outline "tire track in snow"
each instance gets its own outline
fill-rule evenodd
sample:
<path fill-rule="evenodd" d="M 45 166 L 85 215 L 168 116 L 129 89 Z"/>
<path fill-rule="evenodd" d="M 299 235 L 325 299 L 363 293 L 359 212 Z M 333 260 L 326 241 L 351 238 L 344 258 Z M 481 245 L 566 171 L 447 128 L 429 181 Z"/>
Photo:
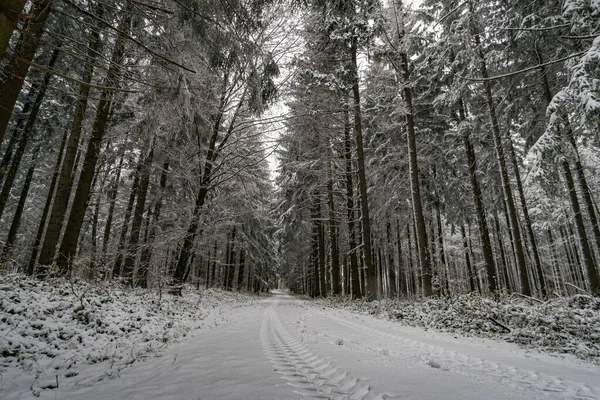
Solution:
<path fill-rule="evenodd" d="M 311 351 L 288 332 L 279 319 L 274 309 L 270 307 L 265 310 L 260 335 L 264 350 L 275 370 L 294 388 L 294 392 L 299 394 L 306 399 L 364 400 L 375 400 L 392 399 L 389 395 L 375 392 L 364 380 L 354 378 L 330 362 Z"/>
<path fill-rule="evenodd" d="M 480 358 L 463 354 L 437 346 L 404 337 L 367 326 L 317 310 L 322 315 L 346 327 L 383 338 L 402 345 L 402 350 L 408 350 L 420 355 L 424 354 L 429 358 L 423 361 L 428 362 L 440 360 L 443 367 L 454 367 L 460 373 L 460 367 L 478 373 L 482 372 L 500 378 L 503 383 L 517 382 L 538 390 L 549 393 L 559 393 L 567 398 L 575 400 L 600 400 L 600 387 L 588 385 L 564 379 L 544 373 L 540 373 L 530 370 L 487 360 Z"/>

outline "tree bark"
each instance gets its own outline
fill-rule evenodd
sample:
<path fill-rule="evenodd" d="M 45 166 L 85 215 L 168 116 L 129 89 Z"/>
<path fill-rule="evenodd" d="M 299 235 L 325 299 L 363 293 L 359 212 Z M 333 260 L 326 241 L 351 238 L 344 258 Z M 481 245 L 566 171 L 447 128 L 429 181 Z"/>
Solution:
<path fill-rule="evenodd" d="M 152 144 L 149 154 L 145 159 L 142 166 L 140 182 L 137 197 L 137 202 L 135 207 L 129 241 L 127 248 L 125 261 L 123 269 L 124 270 L 123 275 L 126 278 L 127 282 L 133 286 L 133 281 L 134 265 L 138 249 L 138 245 L 140 237 L 140 231 L 144 212 L 150 177 L 151 169 L 154 153 L 154 144 Z"/>
<path fill-rule="evenodd" d="M 8 48 L 11 37 L 16 29 L 26 3 L 26 0 L 2 0 L 0 7 L 0 60 L 6 57 L 6 51 Z"/>
<path fill-rule="evenodd" d="M 426 225 L 424 216 L 421 196 L 415 127 L 414 110 L 412 99 L 412 92 L 410 84 L 410 74 L 408 60 L 408 55 L 405 49 L 399 51 L 400 61 L 400 72 L 403 82 L 403 88 L 402 92 L 406 108 L 405 118 L 407 131 L 408 156 L 412 207 L 414 215 L 416 231 L 416 240 L 418 244 L 419 257 L 422 270 L 423 292 L 424 296 L 428 297 L 433 294 L 431 264 L 427 238 Z M 395 10 L 398 39 L 402 42 L 404 41 L 405 31 L 404 22 L 398 14 L 403 10 Z"/>
<path fill-rule="evenodd" d="M 583 263 L 586 269 L 589 281 L 591 291 L 593 295 L 600 295 L 600 279 L 597 272 L 591 247 L 589 242 L 574 183 L 569 164 L 565 159 L 561 163 L 563 174 L 566 182 L 578 236 L 580 240 L 580 245 L 583 259 Z"/>
<path fill-rule="evenodd" d="M 32 3 L 31 18 L 26 21 L 15 49 L 14 53 L 3 70 L 3 75 L 0 84 L 0 145 L 8 126 L 14 107 L 17 101 L 29 68 L 40 42 L 51 7 L 52 0 L 34 0 Z M 0 13 L 0 44 L 2 52 L 7 48 L 2 43 L 10 38 L 14 21 L 5 26 L 6 18 L 11 16 L 12 9 L 21 5 L 19 0 L 10 0 L 7 5 L 3 0 L 2 9 Z M 14 10 L 19 12 L 22 10 Z"/>
<path fill-rule="evenodd" d="M 73 203 L 57 259 L 57 264 L 62 274 L 69 274 L 72 259 L 75 254 L 79 235 L 87 207 L 93 178 L 102 143 L 107 126 L 109 113 L 114 93 L 110 91 L 103 90 L 99 101 L 90 139 L 86 151 L 78 184 L 75 193 Z M 125 48 L 124 44 L 125 36 L 118 34 L 111 59 L 112 61 L 108 73 L 105 86 L 114 87 L 118 86 Z M 131 13 L 126 10 L 120 25 L 120 30 L 127 31 L 131 20 Z"/>
<path fill-rule="evenodd" d="M 477 177 L 477 165 L 475 152 L 469 137 L 469 132 L 463 133 L 463 140 L 467 161 L 471 186 L 476 212 L 479 231 L 484 261 L 486 269 L 488 281 L 488 290 L 493 294 L 498 290 L 495 265 L 486 214 L 482 193 L 479 181 Z M 459 102 L 459 118 L 461 122 L 466 121 L 466 112 L 462 98 Z M 472 290 L 474 289 L 471 281 Z"/>
<path fill-rule="evenodd" d="M 68 135 L 66 130 L 62 138 L 57 158 L 53 172 L 52 178 L 45 204 L 42 213 L 32 248 L 32 252 L 27 267 L 27 274 L 31 276 L 34 274 L 38 254 L 46 223 L 47 218 L 50 208 L 55 187 L 59 177 L 61 160 L 64 152 Z"/>
<path fill-rule="evenodd" d="M 329 228 L 329 240 L 331 256 L 331 270 L 332 292 L 333 295 L 337 295 L 341 293 L 340 276 L 340 265 L 338 243 L 338 232 L 337 219 L 335 215 L 335 208 L 333 192 L 333 181 L 330 175 L 327 185 L 328 204 Z M 330 173 L 331 175 L 331 164 L 330 166 Z"/>
<path fill-rule="evenodd" d="M 48 220 L 48 224 L 39 257 L 39 264 L 43 266 L 42 271 L 52 264 L 55 256 L 71 193 L 73 176 L 73 171 L 76 166 L 76 159 L 82 130 L 82 126 L 87 108 L 90 89 L 89 85 L 81 85 L 79 89 L 79 95 L 74 112 L 73 119 L 60 173 L 57 184 L 56 193 L 49 193 L 49 196 L 55 195 Z M 100 33 L 98 27 L 94 25 L 90 37 L 84 70 L 81 79 L 84 83 L 90 83 L 93 77 L 94 63 L 101 45 Z M 98 5 L 98 15 L 102 16 L 103 6 Z"/>
<path fill-rule="evenodd" d="M 116 256 L 112 270 L 113 277 L 122 276 L 123 253 L 126 246 L 126 240 L 132 214 L 138 192 L 141 173 L 143 166 L 143 161 L 140 157 L 135 171 L 131 189 L 127 205 L 125 212 L 118 243 L 117 246 Z"/>
<path fill-rule="evenodd" d="M 23 156 L 25 152 L 28 142 L 32 134 L 35 123 L 49 83 L 51 78 L 51 74 L 45 74 L 40 89 L 34 89 L 31 97 L 33 100 L 27 102 L 30 106 L 30 111 L 24 126 L 20 129 L 21 124 L 17 123 L 17 129 L 13 132 L 13 137 L 18 138 L 17 148 L 12 156 L 12 162 L 6 173 L 5 180 L 0 193 L 0 217 L 2 216 L 5 207 Z M 59 49 L 53 51 L 49 64 L 52 67 L 55 63 L 59 55 Z M 12 150 L 8 147 L 7 152 Z M 23 109 L 28 108 L 27 105 Z"/>
<path fill-rule="evenodd" d="M 138 285 L 144 288 L 148 288 L 148 276 L 149 268 L 152 252 L 152 248 L 156 235 L 156 230 L 161 216 L 162 200 L 166 186 L 169 167 L 169 161 L 164 161 L 159 184 L 160 185 L 159 194 L 153 209 L 153 222 L 150 223 L 149 231 L 146 243 L 142 251 L 138 276 Z"/>
<path fill-rule="evenodd" d="M 325 229 L 323 219 L 321 204 L 321 198 L 320 193 L 317 193 L 316 205 L 317 209 L 317 217 L 316 224 L 317 222 L 318 252 L 318 258 L 319 280 L 318 284 L 320 287 L 320 294 L 323 298 L 327 297 L 328 290 L 327 289 L 326 277 L 325 234 Z"/>
<path fill-rule="evenodd" d="M 7 261 L 13 246 L 16 240 L 17 233 L 22 219 L 22 216 L 32 179 L 35 169 L 35 164 L 33 163 L 28 170 L 16 209 L 12 221 L 4 247 L 0 256 L 0 263 Z"/>
<path fill-rule="evenodd" d="M 476 290 L 475 280 L 474 273 L 471 261 L 469 249 L 468 242 L 465 229 L 464 224 L 461 224 L 460 229 L 461 229 L 461 233 L 463 244 L 463 250 L 465 261 L 466 268 L 469 279 L 470 292 L 475 292 Z"/>
<path fill-rule="evenodd" d="M 531 289 L 525 256 L 516 208 L 508 174 L 499 123 L 491 89 L 491 83 L 485 80 L 484 85 L 485 97 L 491 124 L 497 161 L 506 204 L 508 209 L 508 216 L 510 220 L 510 227 L 512 231 L 513 242 L 521 286 L 521 293 L 527 296 L 531 296 Z M 479 58 L 480 66 L 480 71 L 483 79 L 489 78 L 483 50 L 481 46 L 479 32 L 473 32 L 474 39 Z M 471 7 L 473 3 L 468 3 Z"/>
<path fill-rule="evenodd" d="M 362 234 L 363 258 L 367 276 L 367 284 L 365 288 L 365 295 L 369 301 L 377 299 L 377 278 L 375 268 L 372 257 L 371 237 L 368 198 L 363 144 L 362 115 L 360 100 L 359 80 L 357 62 L 357 37 L 353 35 L 351 43 L 351 67 L 354 116 L 355 139 L 356 143 L 360 201 L 361 205 Z"/>
<path fill-rule="evenodd" d="M 362 297 L 359 275 L 359 269 L 357 253 L 356 233 L 354 223 L 355 219 L 354 202 L 353 172 L 352 159 L 352 150 L 350 134 L 349 112 L 347 108 L 343 110 L 345 122 L 344 127 L 344 150 L 346 173 L 345 172 L 346 184 L 346 197 L 347 221 L 350 268 L 352 298 L 356 299 Z"/>
<path fill-rule="evenodd" d="M 114 216 L 114 212 L 121 176 L 125 152 L 123 148 L 119 161 L 117 168 L 116 175 L 113 183 L 111 186 L 109 194 L 109 208 L 103 234 L 102 254 L 102 258 L 106 261 L 106 254 L 111 233 L 112 227 L 112 223 Z"/>

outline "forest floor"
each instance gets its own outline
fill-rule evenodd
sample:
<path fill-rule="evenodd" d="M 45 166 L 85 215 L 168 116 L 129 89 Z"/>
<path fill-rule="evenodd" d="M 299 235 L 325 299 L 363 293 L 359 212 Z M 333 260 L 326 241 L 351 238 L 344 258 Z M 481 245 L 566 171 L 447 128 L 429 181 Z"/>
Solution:
<path fill-rule="evenodd" d="M 159 304 L 156 294 L 122 291 L 112 288 L 88 289 L 82 297 L 84 286 L 60 285 L 54 289 L 23 278 L 0 277 L 0 398 L 5 399 L 167 399 L 300 399 L 304 398 L 359 399 L 399 398 L 413 400 L 474 399 L 600 399 L 600 366 L 571 355 L 552 355 L 501 341 L 403 324 L 373 315 L 372 311 L 343 309 L 277 292 L 271 295 L 255 296 L 215 291 L 187 292 L 182 299 L 163 295 Z"/>

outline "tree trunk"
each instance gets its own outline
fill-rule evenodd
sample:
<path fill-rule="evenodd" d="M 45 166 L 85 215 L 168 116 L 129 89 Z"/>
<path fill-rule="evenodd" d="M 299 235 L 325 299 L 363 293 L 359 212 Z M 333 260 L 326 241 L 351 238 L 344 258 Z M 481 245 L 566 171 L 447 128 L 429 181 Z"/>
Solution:
<path fill-rule="evenodd" d="M 600 251 L 600 228 L 592 195 L 586 178 L 584 169 L 580 159 L 575 139 L 567 117 L 565 116 L 567 127 L 566 131 L 563 135 L 565 136 L 568 143 L 575 154 L 575 168 L 581 189 L 582 195 L 588 211 L 588 216 L 590 220 L 597 250 Z M 568 163 L 565 159 L 561 164 L 567 183 L 567 187 L 570 197 L 573 211 L 580 210 L 575 189 L 569 186 L 569 179 L 573 181 Z M 550 85 L 547 76 L 545 66 L 540 71 L 541 81 L 546 100 L 548 106 L 552 99 Z M 588 255 L 584 249 L 584 261 L 588 270 L 592 267 L 591 263 L 596 265 L 597 261 L 594 257 L 594 253 L 590 250 Z M 595 268 L 590 278 L 590 284 L 594 276 L 598 287 L 598 272 Z M 578 219 L 582 219 L 580 215 L 574 215 L 578 231 L 580 230 Z M 542 65 L 543 61 L 540 53 L 537 52 L 538 60 Z M 586 244 L 582 246 L 582 250 L 589 245 L 586 239 Z M 581 234 L 579 239 L 583 241 Z M 582 232 L 585 234 L 585 227 Z M 590 260 L 586 259 L 590 256 Z M 600 290 L 600 285 L 597 289 Z"/>
<path fill-rule="evenodd" d="M 226 289 L 233 290 L 235 270 L 236 256 L 236 248 L 235 243 L 237 231 L 237 227 L 235 224 L 232 229 L 231 235 L 228 240 L 227 254 L 226 259 L 226 266 L 227 278 L 225 282 Z"/>
<path fill-rule="evenodd" d="M 504 242 L 503 242 L 501 234 L 499 219 L 496 213 L 494 213 L 494 224 L 500 257 L 501 262 L 502 266 L 502 270 L 504 279 L 505 287 L 508 292 L 512 292 L 513 285 L 511 281 L 508 273 L 509 269 L 509 262 L 505 254 Z"/>
<path fill-rule="evenodd" d="M 345 107 L 344 112 L 345 125 L 344 123 L 344 153 L 345 159 L 346 197 L 347 219 L 348 238 L 350 267 L 351 285 L 352 298 L 356 299 L 362 297 L 360 288 L 359 269 L 357 254 L 356 233 L 354 223 L 355 219 L 354 204 L 353 172 L 352 159 L 352 151 L 350 133 L 349 111 Z"/>
<path fill-rule="evenodd" d="M 94 211 L 92 219 L 91 236 L 90 262 L 88 270 L 88 278 L 94 281 L 96 275 L 98 263 L 97 255 L 98 251 L 98 244 L 97 235 L 98 225 L 100 206 L 100 200 L 101 194 L 99 194 L 96 199 L 94 207 Z"/>
<path fill-rule="evenodd" d="M 113 92 L 103 90 L 99 101 L 90 139 L 86 151 L 78 184 L 75 193 L 73 203 L 57 259 L 57 264 L 62 274 L 67 274 L 70 270 L 72 258 L 75 254 L 79 235 L 87 207 L 93 178 L 101 147 L 108 121 L 109 112 L 113 99 Z M 112 61 L 108 73 L 105 86 L 114 87 L 118 86 L 125 48 L 124 44 L 125 36 L 118 34 L 111 59 Z M 119 29 L 127 31 L 131 20 L 131 13 L 126 10 Z"/>
<path fill-rule="evenodd" d="M 35 271 L 35 267 L 39 250 L 45 227 L 48 214 L 50 210 L 53 194 L 59 176 L 61 159 L 64 152 L 67 140 L 67 131 L 65 131 L 62 138 L 58 154 L 56 163 L 54 168 L 51 182 L 45 204 L 42 213 L 32 248 L 32 253 L 29 259 L 27 270 L 27 274 L 31 276 Z"/>
<path fill-rule="evenodd" d="M 113 277 L 122 276 L 123 253 L 126 245 L 127 231 L 128 233 L 131 217 L 135 202 L 139 189 L 139 185 L 141 173 L 143 166 L 143 161 L 140 157 L 135 171 L 129 198 L 125 212 L 118 243 L 114 264 L 112 269 L 113 271 Z"/>
<path fill-rule="evenodd" d="M 104 230 L 103 234 L 102 257 L 106 262 L 106 254 L 111 233 L 112 227 L 112 223 L 114 216 L 114 211 L 116 203 L 116 200 L 120 183 L 120 182 L 125 152 L 123 148 L 119 161 L 114 181 L 110 189 L 109 196 L 109 208 Z"/>
<path fill-rule="evenodd" d="M 323 298 L 327 297 L 328 290 L 327 289 L 326 276 L 325 235 L 325 230 L 321 206 L 321 198 L 320 193 L 317 193 L 317 221 L 318 247 L 318 257 L 319 279 L 318 284 L 320 288 L 320 294 Z"/>
<path fill-rule="evenodd" d="M 46 73 L 39 89 L 32 89 L 32 96 L 27 98 L 32 100 L 27 102 L 23 109 L 28 108 L 28 103 L 31 109 L 27 118 L 25 125 L 20 130 L 19 122 L 12 136 L 18 139 L 17 147 L 14 154 L 12 155 L 12 162 L 6 174 L 5 180 L 0 193 L 0 217 L 2 216 L 20 164 L 29 140 L 32 135 L 33 129 L 35 123 L 49 83 L 52 75 Z M 59 49 L 53 51 L 49 64 L 50 68 L 54 66 L 59 54 Z M 11 157 L 7 157 L 10 150 L 10 143 L 5 156 L 9 160 Z"/>
<path fill-rule="evenodd" d="M 423 288 L 423 293 L 427 298 L 433 294 L 432 285 L 432 274 L 430 256 L 428 249 L 428 244 L 427 235 L 420 190 L 419 174 L 417 150 L 415 127 L 414 110 L 412 99 L 412 92 L 410 84 L 410 74 L 408 60 L 408 55 L 405 50 L 400 50 L 400 71 L 403 82 L 403 96 L 406 108 L 405 118 L 407 131 L 408 154 L 409 168 L 412 207 L 414 215 L 416 231 L 416 240 L 418 244 L 419 257 L 422 270 Z M 397 34 L 400 41 L 404 41 L 405 31 L 404 22 L 398 14 L 403 12 L 403 10 L 395 10 L 397 29 Z"/>
<path fill-rule="evenodd" d="M 475 278 L 473 269 L 471 261 L 469 249 L 468 242 L 466 235 L 464 224 L 461 224 L 460 229 L 461 227 L 461 233 L 463 244 L 463 248 L 466 267 L 467 273 L 469 278 L 469 282 L 470 292 L 475 292 L 476 290 Z"/>
<path fill-rule="evenodd" d="M 144 247 L 142 251 L 138 276 L 138 285 L 144 288 L 148 287 L 148 279 L 149 265 L 152 253 L 152 248 L 156 235 L 156 230 L 160 220 L 162 205 L 162 199 L 166 186 L 169 167 L 169 161 L 164 161 L 160 179 L 159 195 L 154 206 L 153 213 L 153 221 L 150 226 L 148 236 Z"/>
<path fill-rule="evenodd" d="M 567 161 L 563 160 L 561 164 L 563 170 L 563 174 L 567 185 L 577 232 L 580 240 L 580 245 L 583 258 L 583 263 L 586 269 L 588 276 L 591 291 L 593 295 L 600 295 L 600 280 L 594 261 L 593 252 L 590 245 L 585 227 L 583 218 L 573 179 L 569 165 Z"/>
<path fill-rule="evenodd" d="M 21 15 L 25 6 L 26 2 L 25 0 L 3 0 L 0 9 L 0 59 L 7 57 L 6 51 L 8 48 L 11 37 L 16 28 Z"/>
<path fill-rule="evenodd" d="M 328 202 L 329 230 L 329 234 L 331 258 L 331 270 L 332 292 L 333 295 L 337 295 L 341 293 L 340 276 L 340 265 L 338 243 L 338 231 L 337 220 L 335 214 L 335 208 L 333 192 L 333 183 L 331 175 L 327 185 Z M 331 164 L 330 166 L 330 175 L 331 173 Z"/>
<path fill-rule="evenodd" d="M 76 165 L 75 161 L 79 146 L 83 123 L 87 108 L 90 89 L 89 85 L 80 85 L 79 94 L 75 109 L 71 128 L 54 197 L 46 231 L 39 257 L 39 264 L 42 265 L 41 271 L 45 270 L 54 260 L 55 255 L 66 213 L 72 188 L 73 170 Z M 90 83 L 93 77 L 94 63 L 101 46 L 100 32 L 97 26 L 92 29 L 86 57 L 86 62 L 81 80 L 86 83 Z M 98 15 L 102 16 L 103 6 L 98 5 Z M 54 193 L 49 193 L 50 197 Z"/>
<path fill-rule="evenodd" d="M 492 295 L 498 290 L 496 275 L 496 268 L 494 260 L 488 225 L 487 222 L 485 207 L 483 203 L 483 198 L 480 185 L 477 176 L 477 167 L 475 151 L 469 137 L 468 131 L 463 134 L 463 142 L 465 149 L 473 198 L 475 206 L 484 261 L 486 269 L 488 281 L 488 289 Z M 462 98 L 459 102 L 459 118 L 461 122 L 466 121 L 466 112 Z M 472 290 L 474 289 L 472 284 Z"/>
<path fill-rule="evenodd" d="M 23 212 L 35 169 L 35 164 L 32 164 L 27 173 L 17 206 L 9 231 L 4 247 L 0 256 L 0 263 L 8 261 L 11 250 L 16 240 L 17 233 L 21 222 Z"/>
<path fill-rule="evenodd" d="M 26 21 L 15 49 L 7 64 L 3 69 L 0 84 L 0 145 L 8 126 L 14 107 L 17 101 L 32 60 L 39 45 L 46 21 L 51 10 L 52 0 L 33 0 L 31 12 L 32 18 Z M 12 35 L 14 21 L 5 25 L 7 17 L 11 17 L 11 8 L 20 6 L 20 0 L 11 0 L 7 5 L 4 0 L 0 12 L 0 47 L 3 53 L 6 48 L 3 43 L 10 30 Z M 22 10 L 14 10 L 19 12 Z"/>
<path fill-rule="evenodd" d="M 536 238 L 533 229 L 524 192 L 516 156 L 511 138 L 507 137 L 512 162 L 515 175 L 516 184 L 525 225 L 526 231 L 529 238 L 535 268 L 537 272 L 542 298 L 547 298 L 548 294 L 543 270 Z"/>
<path fill-rule="evenodd" d="M 362 120 L 360 98 L 359 80 L 357 62 L 357 37 L 353 35 L 351 45 L 351 67 L 354 114 L 355 142 L 356 141 L 360 200 L 361 208 L 363 257 L 367 275 L 367 285 L 365 288 L 365 295 L 369 301 L 377 299 L 377 280 L 375 268 L 372 257 L 371 238 L 368 198 L 364 154 L 363 143 Z"/>
<path fill-rule="evenodd" d="M 133 215 L 133 218 L 129 241 L 126 253 L 123 276 L 126 278 L 127 282 L 133 286 L 133 279 L 134 265 L 138 249 L 138 245 L 140 237 L 140 231 L 144 212 L 150 177 L 151 169 L 154 153 L 154 143 L 151 146 L 150 152 L 144 161 L 142 166 L 140 182 L 137 197 L 137 201 Z"/>
<path fill-rule="evenodd" d="M 491 83 L 485 80 L 484 85 L 486 102 L 489 114 L 493 135 L 494 143 L 500 176 L 506 204 L 508 209 L 508 216 L 510 220 L 510 227 L 512 231 L 513 242 L 521 286 L 521 293 L 531 297 L 531 288 L 527 268 L 521 233 L 519 225 L 517 213 L 505 159 L 503 143 L 491 88 Z M 480 41 L 480 35 L 475 31 L 474 36 L 476 48 L 480 59 L 480 71 L 483 79 L 489 78 L 488 71 Z"/>
<path fill-rule="evenodd" d="M 401 232 L 400 221 L 398 218 L 397 222 L 396 227 L 397 253 L 398 259 L 398 294 L 400 297 L 403 293 L 403 287 L 405 286 L 404 294 L 408 295 L 408 285 L 403 283 L 407 280 L 402 276 L 406 277 L 405 269 L 403 267 L 403 259 L 401 237 Z"/>
<path fill-rule="evenodd" d="M 310 294 L 313 298 L 321 296 L 319 276 L 319 258 L 320 254 L 319 249 L 319 230 L 320 228 L 318 222 L 319 214 L 318 197 L 314 196 L 311 215 L 313 228 L 312 231 L 311 245 L 312 249 L 311 256 L 311 261 L 313 274 Z"/>

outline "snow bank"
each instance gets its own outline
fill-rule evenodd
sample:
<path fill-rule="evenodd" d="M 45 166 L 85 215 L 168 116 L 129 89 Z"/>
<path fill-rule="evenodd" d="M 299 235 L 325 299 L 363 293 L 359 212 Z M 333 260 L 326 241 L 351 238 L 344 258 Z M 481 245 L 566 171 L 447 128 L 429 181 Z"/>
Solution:
<path fill-rule="evenodd" d="M 41 389 L 50 389 L 59 384 L 60 380 L 77 376 L 82 366 L 104 362 L 102 379 L 116 376 L 123 367 L 151 355 L 171 343 L 186 337 L 194 329 L 207 322 L 203 320 L 210 314 L 220 314 L 224 305 L 228 308 L 241 306 L 252 301 L 252 296 L 216 290 L 195 291 L 189 289 L 182 298 L 147 290 L 129 290 L 114 286 L 98 286 L 61 280 L 41 282 L 19 275 L 0 275 L 0 376 L 4 377 L 0 383 L 0 391 L 10 376 L 21 371 L 34 376 L 32 391 L 36 395 L 36 385 Z"/>
<path fill-rule="evenodd" d="M 323 300 L 324 304 L 369 314 L 414 326 L 438 329 L 443 331 L 492 338 L 499 338 L 525 346 L 550 352 L 572 354 L 580 358 L 600 364 L 600 299 L 584 295 L 578 295 L 566 298 L 558 298 L 543 302 L 527 298 L 511 296 L 498 301 L 470 294 L 451 299 L 401 300 L 385 300 L 369 302 L 362 300 L 350 301 L 339 298 Z"/>

